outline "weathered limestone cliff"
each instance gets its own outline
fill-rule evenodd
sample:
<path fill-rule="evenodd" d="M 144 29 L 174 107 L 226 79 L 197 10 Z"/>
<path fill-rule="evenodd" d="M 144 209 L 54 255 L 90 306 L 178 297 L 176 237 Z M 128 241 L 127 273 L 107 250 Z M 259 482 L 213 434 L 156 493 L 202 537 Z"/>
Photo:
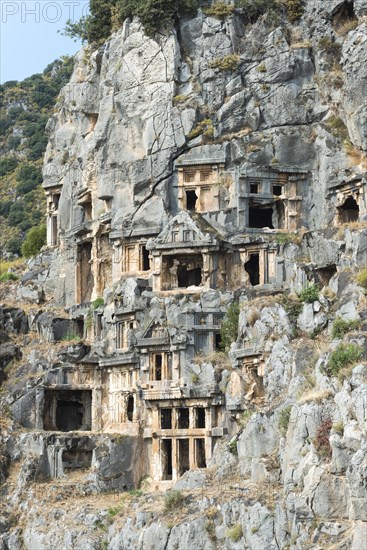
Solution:
<path fill-rule="evenodd" d="M 3 382 L 0 469 L 4 510 L 0 518 L 0 549 L 94 548 L 125 549 L 303 549 L 310 548 L 367 549 L 367 342 L 366 338 L 367 238 L 366 170 L 367 138 L 367 4 L 363 1 L 311 0 L 297 24 L 281 21 L 271 26 L 263 17 L 251 25 L 241 9 L 219 19 L 199 11 L 197 16 L 181 20 L 177 29 L 148 38 L 138 20 L 129 20 L 97 51 L 85 47 L 77 56 L 71 81 L 62 91 L 55 113 L 48 123 L 49 140 L 44 165 L 44 186 L 48 203 L 48 246 L 31 264 L 21 283 L 7 288 L 18 300 L 6 299 L 0 309 L 0 378 Z"/>

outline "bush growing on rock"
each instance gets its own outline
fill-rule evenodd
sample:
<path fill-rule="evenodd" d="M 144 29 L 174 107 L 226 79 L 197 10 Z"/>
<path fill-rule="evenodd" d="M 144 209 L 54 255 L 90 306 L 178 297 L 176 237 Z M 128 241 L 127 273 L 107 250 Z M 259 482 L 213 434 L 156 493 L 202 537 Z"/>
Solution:
<path fill-rule="evenodd" d="M 288 427 L 290 419 L 292 407 L 291 405 L 284 407 L 281 411 L 279 415 L 278 424 L 279 429 L 282 435 L 285 435 L 288 429 Z"/>
<path fill-rule="evenodd" d="M 221 18 L 223 18 L 233 13 L 235 9 L 235 5 L 220 1 L 218 1 L 213 3 L 210 7 L 203 9 L 204 13 L 210 16 Z"/>
<path fill-rule="evenodd" d="M 348 344 L 340 344 L 331 354 L 327 366 L 326 370 L 329 375 L 335 376 L 343 369 L 357 362 L 361 357 L 363 353 L 363 348 L 352 343 Z"/>
<path fill-rule="evenodd" d="M 221 345 L 224 350 L 227 351 L 230 349 L 231 344 L 237 340 L 238 334 L 238 328 L 240 309 L 239 305 L 236 303 L 232 303 L 229 307 L 227 311 L 226 316 L 222 324 L 221 329 Z"/>
<path fill-rule="evenodd" d="M 215 68 L 220 70 L 223 71 L 231 71 L 235 70 L 238 66 L 240 61 L 240 57 L 236 54 L 232 54 L 219 58 L 218 58 L 212 61 L 209 65 L 211 68 Z"/>
<path fill-rule="evenodd" d="M 126 18 L 137 16 L 142 23 L 147 34 L 152 35 L 160 29 L 168 27 L 178 18 L 187 13 L 195 13 L 198 7 L 198 0 L 114 0 L 110 1 L 104 0 L 90 0 L 90 14 L 75 22 L 68 20 L 63 34 L 72 38 L 79 38 L 90 43 L 97 43 L 108 38 L 114 30 L 118 29 Z"/>
<path fill-rule="evenodd" d="M 275 0 L 239 0 L 239 7 L 242 7 L 245 11 L 247 16 L 251 22 L 255 21 L 261 16 L 269 12 L 276 11 L 277 6 Z"/>
<path fill-rule="evenodd" d="M 229 529 L 228 529 L 226 533 L 228 537 L 233 542 L 238 542 L 241 538 L 243 536 L 243 532 L 241 524 L 238 523 Z"/>
<path fill-rule="evenodd" d="M 363 269 L 358 273 L 358 274 L 356 278 L 357 283 L 361 286 L 366 290 L 367 290 L 367 268 Z"/>
<path fill-rule="evenodd" d="M 188 135 L 188 139 L 193 139 L 199 136 L 200 135 L 202 135 L 207 138 L 212 138 L 214 133 L 214 129 L 212 120 L 210 119 L 204 119 L 204 120 L 198 123 L 196 127 L 192 130 L 190 132 Z"/>
<path fill-rule="evenodd" d="M 165 511 L 169 511 L 173 510 L 178 507 L 181 506 L 184 500 L 184 497 L 181 491 L 175 490 L 169 490 L 171 491 L 167 491 L 164 497 L 164 501 Z"/>
<path fill-rule="evenodd" d="M 18 280 L 18 276 L 15 274 L 11 272 L 7 273 L 5 273 L 0 276 L 0 282 L 13 281 L 14 281 Z"/>
<path fill-rule="evenodd" d="M 299 294 L 299 299 L 303 302 L 308 303 L 312 303 L 318 300 L 319 296 L 319 291 L 316 285 L 312 284 L 311 285 L 307 285 Z"/>
<path fill-rule="evenodd" d="M 357 329 L 359 325 L 359 322 L 355 320 L 346 320 L 342 318 L 336 318 L 332 326 L 332 330 L 331 332 L 332 338 L 341 338 L 349 331 Z"/>

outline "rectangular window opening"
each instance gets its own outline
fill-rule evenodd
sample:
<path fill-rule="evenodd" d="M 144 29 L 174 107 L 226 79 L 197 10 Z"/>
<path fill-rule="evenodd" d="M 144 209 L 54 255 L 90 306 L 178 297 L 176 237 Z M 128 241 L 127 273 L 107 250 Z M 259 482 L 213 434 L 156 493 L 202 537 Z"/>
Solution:
<path fill-rule="evenodd" d="M 205 439 L 195 439 L 195 461 L 198 468 L 206 468 L 206 462 L 205 443 Z"/>
<path fill-rule="evenodd" d="M 266 227 L 272 229 L 274 228 L 272 220 L 273 212 L 273 208 L 269 208 L 249 207 L 249 228 L 264 228 Z"/>
<path fill-rule="evenodd" d="M 178 421 L 177 420 L 178 428 L 179 429 L 189 429 L 189 410 L 186 406 L 186 408 L 181 408 L 177 409 Z"/>
<path fill-rule="evenodd" d="M 219 333 L 215 333 L 214 336 L 214 344 L 215 350 L 220 351 L 224 350 L 223 349 L 221 334 Z"/>
<path fill-rule="evenodd" d="M 164 408 L 160 410 L 161 418 L 161 429 L 172 429 L 172 409 L 168 408 Z"/>
<path fill-rule="evenodd" d="M 163 380 L 162 379 L 162 354 L 155 354 L 154 357 L 154 380 L 159 381 Z"/>
<path fill-rule="evenodd" d="M 95 314 L 95 324 L 94 328 L 95 332 L 95 339 L 96 341 L 100 341 L 102 338 L 102 314 Z"/>
<path fill-rule="evenodd" d="M 199 407 L 195 409 L 195 428 L 201 429 L 205 428 L 206 422 L 206 417 L 205 408 L 203 407 Z"/>
<path fill-rule="evenodd" d="M 189 443 L 189 439 L 177 439 L 178 450 L 177 448 L 178 454 L 178 472 L 179 476 L 181 476 L 190 469 L 190 462 Z"/>
<path fill-rule="evenodd" d="M 172 480 L 172 439 L 161 439 L 161 460 L 162 476 L 162 480 Z"/>
<path fill-rule="evenodd" d="M 282 194 L 282 186 L 280 185 L 273 185 L 273 195 L 277 196 L 281 196 Z"/>
<path fill-rule="evenodd" d="M 144 244 L 141 247 L 141 258 L 142 266 L 141 264 L 142 270 L 143 271 L 149 271 L 150 269 L 150 261 L 149 252 Z"/>
<path fill-rule="evenodd" d="M 198 198 L 197 194 L 196 194 L 195 190 L 186 190 L 186 209 L 190 211 L 196 211 L 196 206 Z"/>

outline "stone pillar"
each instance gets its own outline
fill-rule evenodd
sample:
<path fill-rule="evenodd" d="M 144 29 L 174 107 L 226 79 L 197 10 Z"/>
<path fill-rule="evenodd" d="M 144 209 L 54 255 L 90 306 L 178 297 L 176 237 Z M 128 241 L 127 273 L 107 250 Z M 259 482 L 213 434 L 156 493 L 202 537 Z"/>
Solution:
<path fill-rule="evenodd" d="M 44 403 L 44 388 L 36 388 L 35 401 L 35 428 L 38 429 L 43 430 L 44 426 L 43 425 Z"/>
<path fill-rule="evenodd" d="M 92 391 L 91 422 L 91 427 L 92 431 L 99 431 L 103 429 L 103 420 L 102 415 L 103 411 L 102 406 L 102 388 L 96 388 Z"/>
<path fill-rule="evenodd" d="M 172 438 L 172 480 L 177 480 L 178 476 L 178 457 L 177 448 L 178 446 L 177 441 L 179 441 L 175 438 Z"/>

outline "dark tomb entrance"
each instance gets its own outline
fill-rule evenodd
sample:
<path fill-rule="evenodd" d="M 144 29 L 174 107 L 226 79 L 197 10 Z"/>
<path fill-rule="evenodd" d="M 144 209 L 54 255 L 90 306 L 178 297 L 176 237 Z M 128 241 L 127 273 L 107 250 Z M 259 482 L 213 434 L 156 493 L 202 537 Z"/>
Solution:
<path fill-rule="evenodd" d="M 91 416 L 92 394 L 91 390 L 46 390 L 44 404 L 44 430 L 50 430 L 61 431 L 65 432 L 78 430 L 87 431 L 91 430 Z"/>
<path fill-rule="evenodd" d="M 260 282 L 260 273 L 259 258 L 259 254 L 257 253 L 253 253 L 255 254 L 250 254 L 250 257 L 248 261 L 244 264 L 245 269 L 249 276 L 251 286 L 257 286 Z"/>
<path fill-rule="evenodd" d="M 178 278 L 178 288 L 185 288 L 193 285 L 197 286 L 201 285 L 202 280 L 201 269 L 200 267 L 191 269 L 188 269 L 186 265 L 180 265 L 177 272 Z"/>
<path fill-rule="evenodd" d="M 142 262 L 142 270 L 145 271 L 149 271 L 150 269 L 150 263 L 149 252 L 146 247 L 146 246 L 143 245 L 141 250 Z"/>
<path fill-rule="evenodd" d="M 129 395 L 127 403 L 127 417 L 128 421 L 132 422 L 133 421 L 134 407 L 134 399 L 133 395 Z"/>
<path fill-rule="evenodd" d="M 249 207 L 249 228 L 268 228 L 272 229 L 274 228 L 272 220 L 273 208 L 269 208 Z"/>
<path fill-rule="evenodd" d="M 198 198 L 195 191 L 193 190 L 187 190 L 186 193 L 186 206 L 187 210 L 192 211 L 196 211 L 196 205 Z"/>
<path fill-rule="evenodd" d="M 339 223 L 348 223 L 358 221 L 359 217 L 359 207 L 355 199 L 351 196 L 349 196 L 344 203 L 344 204 L 338 207 L 339 215 Z"/>

